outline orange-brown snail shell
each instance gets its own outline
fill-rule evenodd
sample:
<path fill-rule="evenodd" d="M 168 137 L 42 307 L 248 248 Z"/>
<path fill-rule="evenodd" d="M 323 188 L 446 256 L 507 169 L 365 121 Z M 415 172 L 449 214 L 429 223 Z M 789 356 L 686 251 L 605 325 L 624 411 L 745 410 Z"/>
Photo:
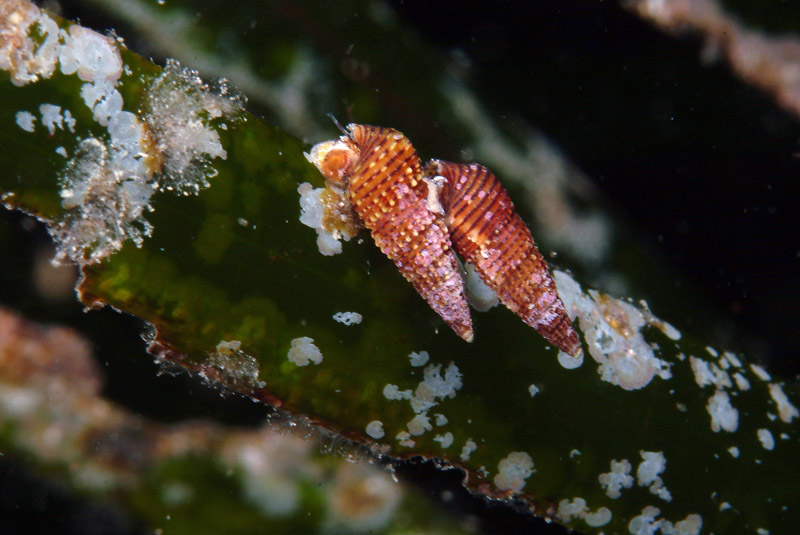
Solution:
<path fill-rule="evenodd" d="M 400 271 L 416 290 L 459 336 L 468 341 L 473 339 L 472 323 L 456 256 L 452 249 L 448 231 L 441 214 L 429 208 L 429 185 L 423 180 L 421 163 L 414 148 L 404 135 L 393 129 L 361 125 L 348 125 L 349 134 L 336 140 L 318 144 L 312 149 L 310 157 L 332 186 L 343 188 L 348 192 L 353 207 L 371 233 L 376 244 L 386 256 L 393 260 Z"/>
<path fill-rule="evenodd" d="M 537 331 L 549 342 L 570 355 L 576 355 L 581 349 L 580 343 L 545 262 L 535 245 L 529 229 L 516 212 L 506 190 L 488 168 L 475 164 L 456 164 L 433 159 L 425 168 L 425 175 L 445 177 L 446 182 L 442 190 L 442 203 L 446 214 L 445 219 L 454 248 L 466 261 L 472 263 L 483 281 L 496 292 L 501 302 Z"/>

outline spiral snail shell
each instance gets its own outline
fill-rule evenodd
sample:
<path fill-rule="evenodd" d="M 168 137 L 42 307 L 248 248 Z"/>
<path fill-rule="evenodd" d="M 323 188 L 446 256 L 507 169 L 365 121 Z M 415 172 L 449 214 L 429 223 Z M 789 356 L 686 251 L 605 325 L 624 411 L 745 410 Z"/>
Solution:
<path fill-rule="evenodd" d="M 442 191 L 442 203 L 446 214 L 445 219 L 454 248 L 468 262 L 472 263 L 482 280 L 496 292 L 501 302 L 552 344 L 570 355 L 576 355 L 581 349 L 580 343 L 542 255 L 538 251 L 528 227 L 516 212 L 507 192 L 490 170 L 478 164 L 457 164 L 433 159 L 426 165 L 425 174 L 443 177 L 447 182 Z"/>
<path fill-rule="evenodd" d="M 476 164 L 458 164 L 437 160 L 430 161 L 424 169 L 409 139 L 395 129 L 351 124 L 340 138 L 314 145 L 309 158 L 325 177 L 329 187 L 346 191 L 353 208 L 370 232 L 376 244 L 396 265 L 405 278 L 458 335 L 470 342 L 473 338 L 473 330 L 456 252 L 473 265 L 483 281 L 496 292 L 501 302 L 552 344 L 573 357 L 581 351 L 580 343 L 544 260 L 535 245 L 529 229 L 516 212 L 506 191 L 489 169 Z"/>
<path fill-rule="evenodd" d="M 333 187 L 340 187 L 348 192 L 352 206 L 370 232 L 376 244 L 396 265 L 401 273 L 430 305 L 460 337 L 467 341 L 473 341 L 473 332 L 471 319 L 456 256 L 452 249 L 448 231 L 441 214 L 429 209 L 429 185 L 423 180 L 421 163 L 414 148 L 404 135 L 394 129 L 352 124 L 347 127 L 349 134 L 335 140 L 319 144 L 312 148 L 310 158 Z"/>

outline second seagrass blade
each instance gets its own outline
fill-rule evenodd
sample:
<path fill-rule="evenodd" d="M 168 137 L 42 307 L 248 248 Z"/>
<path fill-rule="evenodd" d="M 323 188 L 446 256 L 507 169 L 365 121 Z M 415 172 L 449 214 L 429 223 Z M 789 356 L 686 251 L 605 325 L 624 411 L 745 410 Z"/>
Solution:
<path fill-rule="evenodd" d="M 501 302 L 552 344 L 570 355 L 577 355 L 581 350 L 580 342 L 558 293 L 545 261 L 536 247 L 529 229 L 516 212 L 507 192 L 490 170 L 477 164 L 457 164 L 433 159 L 426 167 L 426 176 L 443 176 L 447 183 L 443 191 L 443 203 L 446 213 L 445 219 L 454 248 L 468 262 L 472 263 L 480 276 L 497 294 Z"/>
<path fill-rule="evenodd" d="M 348 180 L 348 189 L 353 207 L 371 233 L 376 244 L 397 266 L 400 271 L 416 290 L 459 336 L 468 342 L 473 340 L 472 322 L 457 261 L 442 215 L 431 210 L 428 201 L 428 185 L 423 180 L 421 163 L 414 148 L 404 135 L 393 129 L 362 125 L 350 125 L 351 138 L 360 151 Z"/>

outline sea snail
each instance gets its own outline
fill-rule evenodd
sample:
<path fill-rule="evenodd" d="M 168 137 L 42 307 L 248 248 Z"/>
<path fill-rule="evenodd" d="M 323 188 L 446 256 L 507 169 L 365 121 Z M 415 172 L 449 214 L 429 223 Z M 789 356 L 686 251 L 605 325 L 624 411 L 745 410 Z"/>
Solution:
<path fill-rule="evenodd" d="M 472 264 L 483 281 L 497 293 L 500 301 L 552 344 L 568 354 L 577 355 L 581 350 L 580 343 L 544 260 L 535 245 L 529 229 L 515 211 L 507 192 L 488 168 L 475 164 L 458 164 L 432 159 L 424 169 L 409 139 L 395 129 L 351 124 L 340 138 L 314 145 L 308 158 L 325 177 L 328 187 L 343 191 L 382 252 L 388 256 L 417 291 L 457 334 L 467 341 L 473 341 L 473 329 L 456 253 Z"/>
<path fill-rule="evenodd" d="M 321 143 L 312 148 L 311 159 L 326 178 L 330 186 L 346 190 L 355 211 L 370 231 L 376 244 L 386 256 L 393 260 L 400 271 L 416 290 L 459 336 L 468 341 L 473 339 L 472 323 L 456 256 L 452 249 L 448 231 L 441 214 L 434 213 L 427 209 L 428 186 L 422 179 L 422 166 L 414 148 L 406 137 L 396 130 L 362 125 L 349 125 L 348 134 L 337 140 Z"/>

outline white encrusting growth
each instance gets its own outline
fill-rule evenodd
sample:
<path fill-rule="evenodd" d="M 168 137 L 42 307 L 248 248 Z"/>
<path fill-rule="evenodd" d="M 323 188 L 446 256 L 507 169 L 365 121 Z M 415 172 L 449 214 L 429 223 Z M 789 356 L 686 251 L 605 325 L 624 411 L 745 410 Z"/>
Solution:
<path fill-rule="evenodd" d="M 584 519 L 588 526 L 593 527 L 599 527 L 603 526 L 607 524 L 611 521 L 612 517 L 612 512 L 608 508 L 604 507 L 600 507 L 594 512 L 587 512 L 584 517 Z"/>
<path fill-rule="evenodd" d="M 433 440 L 439 442 L 442 448 L 445 449 L 452 445 L 454 441 L 454 437 L 451 432 L 447 432 L 443 434 L 437 434 Z"/>
<path fill-rule="evenodd" d="M 224 117 L 234 121 L 241 115 L 243 98 L 233 94 L 223 81 L 214 92 L 200 81 L 195 72 L 180 67 L 176 61 L 168 60 L 166 68 L 146 89 L 142 116 L 123 110 L 125 103 L 117 87 L 125 68 L 116 42 L 111 38 L 75 24 L 63 30 L 46 14 L 29 2 L 10 0 L 0 5 L 0 68 L 9 72 L 13 83 L 23 85 L 52 76 L 57 66 L 65 76 L 75 76 L 83 82 L 79 93 L 98 124 L 106 128 L 106 134 L 82 139 L 60 175 L 63 216 L 52 223 L 51 231 L 56 243 L 56 260 L 68 259 L 83 264 L 96 262 L 117 251 L 129 239 L 139 246 L 152 229 L 142 215 L 151 209 L 150 196 L 159 189 L 195 192 L 208 185 L 207 177 L 217 173 L 210 165 L 210 159 L 227 156 L 210 121 Z M 76 121 L 71 112 L 52 102 L 39 105 L 40 122 L 52 137 L 60 130 L 75 132 Z M 17 124 L 27 132 L 35 131 L 34 114 L 24 111 L 16 115 Z M 66 157 L 66 148 L 57 152 Z M 164 173 L 154 178 L 156 170 Z"/>
<path fill-rule="evenodd" d="M 452 361 L 445 370 L 444 378 L 441 374 L 441 364 L 427 366 L 423 372 L 423 381 L 420 382 L 415 390 L 410 402 L 412 409 L 417 413 L 421 413 L 430 409 L 438 404 L 438 400 L 442 400 L 446 398 L 454 398 L 457 392 L 462 386 L 462 375 L 456 365 Z"/>
<path fill-rule="evenodd" d="M 570 522 L 573 517 L 582 519 L 591 527 L 600 527 L 610 522 L 612 515 L 611 511 L 605 507 L 600 507 L 594 512 L 590 511 L 585 500 L 579 497 L 575 497 L 572 501 L 565 499 L 561 500 L 558 505 L 557 515 L 566 522 Z"/>
<path fill-rule="evenodd" d="M 629 533 L 633 535 L 655 535 L 659 530 L 662 535 L 699 535 L 702 527 L 702 517 L 697 514 L 689 514 L 683 520 L 673 523 L 662 518 L 657 518 L 660 514 L 660 509 L 653 506 L 645 506 L 642 510 L 640 515 L 635 516 L 628 524 Z"/>
<path fill-rule="evenodd" d="M 641 449 L 640 454 L 643 460 L 639 465 L 637 469 L 637 484 L 640 486 L 647 486 L 660 479 L 659 474 L 665 470 L 666 466 L 666 460 L 662 452 L 648 452 Z"/>
<path fill-rule="evenodd" d="M 93 119 L 103 126 L 107 126 L 110 118 L 121 111 L 123 106 L 123 99 L 120 93 L 116 90 L 111 82 L 97 80 L 93 83 L 85 83 L 81 89 L 81 95 L 87 107 L 93 111 Z"/>
<path fill-rule="evenodd" d="M 738 412 L 731 404 L 729 395 L 725 391 L 717 390 L 713 396 L 709 400 L 706 408 L 711 417 L 711 429 L 715 432 L 722 430 L 729 432 L 735 432 L 738 427 Z"/>
<path fill-rule="evenodd" d="M 729 351 L 723 352 L 723 358 L 729 362 L 731 366 L 738 368 L 742 368 L 742 363 L 735 354 Z"/>
<path fill-rule="evenodd" d="M 334 320 L 347 326 L 353 325 L 360 324 L 363 318 L 361 314 L 354 312 L 338 312 L 333 315 Z"/>
<path fill-rule="evenodd" d="M 577 317 L 590 354 L 599 365 L 598 369 L 601 379 L 617 385 L 626 390 L 634 390 L 642 388 L 649 384 L 656 375 L 664 379 L 672 378 L 669 364 L 655 356 L 654 347 L 646 341 L 641 331 L 647 324 L 659 326 L 663 323 L 652 315 L 648 310 L 642 310 L 629 303 L 592 290 L 585 294 L 579 285 L 569 274 L 556 270 L 553 274 L 561 298 L 571 318 Z M 559 361 L 564 367 L 566 359 L 559 355 Z"/>
<path fill-rule="evenodd" d="M 383 424 L 380 420 L 375 420 L 368 423 L 366 427 L 366 433 L 371 437 L 375 439 L 380 439 L 384 437 L 385 433 L 383 429 Z"/>
<path fill-rule="evenodd" d="M 689 514 L 682 520 L 675 523 L 674 526 L 668 521 L 664 521 L 661 529 L 664 535 L 699 535 L 702 527 L 702 517 L 698 514 Z"/>
<path fill-rule="evenodd" d="M 16 113 L 15 117 L 15 121 L 20 128 L 27 132 L 31 132 L 31 133 L 35 131 L 35 116 L 29 112 L 24 110 Z"/>
<path fill-rule="evenodd" d="M 679 330 L 672 325 L 666 322 L 663 322 L 662 331 L 668 338 L 674 341 L 680 340 L 682 336 Z"/>
<path fill-rule="evenodd" d="M 72 116 L 70 110 L 65 109 L 63 115 L 64 119 L 64 123 L 69 131 L 73 134 L 75 131 L 76 119 Z"/>
<path fill-rule="evenodd" d="M 762 428 L 757 430 L 757 436 L 763 448 L 767 450 L 773 450 L 775 446 L 774 438 L 771 432 L 768 429 Z"/>
<path fill-rule="evenodd" d="M 415 446 L 415 441 L 411 439 L 411 434 L 407 431 L 401 431 L 395 436 L 398 441 L 399 445 L 410 448 Z"/>
<path fill-rule="evenodd" d="M 666 469 L 666 459 L 662 452 L 649 452 L 641 450 L 640 454 L 643 460 L 639 465 L 637 469 L 637 484 L 640 486 L 649 486 L 650 492 L 669 502 L 672 498 L 670 493 L 664 485 L 663 481 L 659 475 Z"/>
<path fill-rule="evenodd" d="M 383 394 L 386 399 L 393 400 L 410 400 L 413 394 L 410 389 L 400 391 L 397 385 L 387 384 L 383 390 Z"/>
<path fill-rule="evenodd" d="M 583 498 L 576 497 L 571 501 L 568 499 L 564 499 L 559 502 L 558 505 L 557 513 L 560 518 L 566 522 L 570 522 L 573 516 L 576 517 L 583 517 L 588 509 L 586 502 Z"/>
<path fill-rule="evenodd" d="M 663 521 L 656 521 L 656 517 L 660 514 L 660 510 L 658 508 L 651 506 L 646 506 L 642 511 L 640 515 L 635 516 L 629 523 L 628 527 L 631 534 L 636 535 L 650 535 L 655 534 L 657 530 L 659 530 Z"/>
<path fill-rule="evenodd" d="M 156 148 L 162 157 L 164 177 L 159 185 L 163 189 L 187 195 L 194 194 L 209 186 L 208 178 L 217 174 L 210 162 L 215 158 L 227 159 L 227 152 L 222 146 L 219 135 L 213 125 L 223 119 L 229 123 L 244 120 L 243 109 L 245 98 L 229 86 L 226 80 L 219 80 L 214 88 L 203 82 L 196 70 L 181 67 L 177 61 L 168 59 L 163 71 L 148 88 L 145 106 L 146 112 L 144 118 L 156 140 Z"/>
<path fill-rule="evenodd" d="M 408 422 L 407 427 L 411 435 L 415 436 L 419 436 L 423 435 L 427 431 L 429 431 L 433 429 L 427 414 L 423 413 L 415 416 L 412 420 Z"/>
<path fill-rule="evenodd" d="M 0 4 L 0 70 L 8 71 L 13 85 L 22 86 L 43 78 L 51 78 L 57 63 L 61 40 L 63 33 L 53 19 L 30 2 L 16 0 L 7 0 Z M 39 39 L 32 39 L 31 35 L 38 35 Z"/>
<path fill-rule="evenodd" d="M 465 443 L 461 450 L 460 455 L 460 459 L 465 462 L 469 460 L 472 453 L 477 449 L 477 444 L 471 439 L 473 438 L 468 438 Z"/>
<path fill-rule="evenodd" d="M 266 384 L 258 379 L 260 366 L 257 360 L 252 356 L 241 350 L 241 342 L 237 340 L 223 341 L 218 343 L 214 351 L 210 352 L 201 373 L 207 379 L 222 380 L 227 386 L 241 390 L 257 388 L 263 388 Z M 215 370 L 212 376 L 207 366 L 211 367 Z"/>
<path fill-rule="evenodd" d="M 292 340 L 290 349 L 287 356 L 289 360 L 299 366 L 305 366 L 312 362 L 315 364 L 320 364 L 324 358 L 318 347 L 314 345 L 312 338 L 306 337 L 300 337 Z"/>
<path fill-rule="evenodd" d="M 122 110 L 122 98 L 114 86 L 117 80 L 108 78 L 118 71 L 108 56 L 112 50 L 119 55 L 114 45 L 97 53 L 100 62 L 98 76 L 93 82 L 84 84 L 82 93 L 96 120 L 107 127 L 110 140 L 105 144 L 90 137 L 80 145 L 88 152 L 78 151 L 67 167 L 62 193 L 64 208 L 73 208 L 76 213 L 68 213 L 65 219 L 70 225 L 60 224 L 57 230 L 60 237 L 59 255 L 76 260 L 97 261 L 120 248 L 126 239 L 132 239 L 138 247 L 153 230 L 142 216 L 145 210 L 151 210 L 150 198 L 157 189 L 174 190 L 187 194 L 208 186 L 206 177 L 216 172 L 210 167 L 209 158 L 225 157 L 216 132 L 201 115 L 213 116 L 223 108 L 238 114 L 239 100 L 229 100 L 226 92 L 215 95 L 202 85 L 194 72 L 180 67 L 178 63 L 170 60 L 161 75 L 151 83 L 146 94 L 147 110 L 143 121 L 135 114 Z M 152 161 L 162 162 L 162 173 L 157 181 L 153 179 Z M 80 54 L 72 53 L 73 60 L 91 53 L 79 46 Z M 87 70 L 79 67 L 82 79 L 87 79 Z M 93 39 L 98 44 L 106 41 Z"/>
<path fill-rule="evenodd" d="M 770 381 L 771 377 L 769 373 L 762 367 L 756 364 L 750 364 L 750 369 L 757 377 L 763 381 Z"/>
<path fill-rule="evenodd" d="M 691 356 L 689 358 L 691 367 L 694 374 L 696 383 L 701 387 L 712 385 L 718 389 L 729 388 L 733 386 L 729 375 L 715 363 Z"/>
<path fill-rule="evenodd" d="M 427 351 L 422 351 L 420 352 L 412 352 L 408 355 L 410 362 L 411 366 L 416 367 L 420 367 L 425 365 L 429 360 L 429 355 Z"/>
<path fill-rule="evenodd" d="M 512 452 L 498 463 L 498 473 L 494 478 L 494 484 L 500 491 L 510 490 L 518 493 L 525 485 L 525 480 L 535 471 L 533 461 L 528 453 L 524 452 Z"/>
<path fill-rule="evenodd" d="M 123 62 L 117 48 L 112 39 L 87 28 L 76 25 L 71 25 L 68 32 L 63 32 L 64 45 L 60 48 L 59 59 L 61 72 L 68 75 L 75 74 L 84 82 L 112 82 L 115 86 L 122 73 Z"/>
<path fill-rule="evenodd" d="M 414 412 L 426 414 L 427 411 L 438 404 L 437 399 L 454 398 L 457 390 L 462 387 L 461 374 L 456 365 L 451 362 L 445 371 L 444 377 L 441 376 L 441 365 L 431 365 L 425 368 L 423 381 L 419 383 L 414 393 L 410 390 L 400 391 L 396 385 L 388 384 L 384 387 L 383 394 L 387 399 L 398 400 L 409 400 Z M 429 355 L 425 351 L 418 353 L 413 353 L 409 355 L 412 365 L 416 362 L 427 362 Z M 444 415 L 439 414 L 436 418 L 437 425 L 443 425 L 448 421 Z"/>
<path fill-rule="evenodd" d="M 750 382 L 740 373 L 738 372 L 733 374 L 733 378 L 736 384 L 738 389 L 742 391 L 746 391 L 750 389 Z"/>
<path fill-rule="evenodd" d="M 87 232 L 93 227 L 97 228 L 96 236 L 87 245 L 100 245 L 101 255 L 91 255 L 90 260 L 106 254 L 101 244 L 110 243 L 114 247 L 127 237 L 141 237 L 141 231 L 125 228 L 130 221 L 141 215 L 142 206 L 129 206 L 131 201 L 135 202 L 136 198 L 124 195 L 122 200 L 115 190 L 123 181 L 137 180 L 137 169 L 128 169 L 116 157 L 116 151 L 111 151 L 100 141 L 93 138 L 86 138 L 77 152 L 86 156 L 87 162 L 71 161 L 64 173 L 63 183 L 67 186 L 61 191 L 66 203 L 65 208 L 76 207 L 81 203 L 90 200 L 96 203 L 108 200 L 111 207 L 90 207 L 78 214 L 68 214 L 67 218 L 79 223 L 76 229 L 81 238 L 87 238 Z M 80 69 L 81 79 L 88 81 L 100 78 L 111 80 L 115 84 L 121 62 L 118 50 L 110 39 L 90 30 L 73 25 L 68 32 L 62 30 L 51 43 L 53 55 L 61 60 L 61 71 L 65 74 L 71 74 Z M 41 122 L 52 136 L 57 129 L 63 129 L 65 123 L 72 131 L 75 121 L 67 109 L 62 117 L 60 106 L 44 103 L 39 106 Z M 74 259 L 82 259 L 82 247 L 73 248 L 59 243 L 59 256 L 69 256 Z M 131 208 L 136 214 L 123 213 L 113 221 L 92 221 L 93 216 L 107 218 L 121 210 L 123 206 Z M 70 228 L 62 220 L 57 236 Z M 75 195 L 75 190 L 83 190 L 84 195 Z M 51 21 L 44 24 L 45 28 L 55 23 Z M 65 254 L 73 251 L 77 257 Z M 101 235 L 112 231 L 113 236 Z M 43 20 L 48 16 L 43 14 L 39 16 Z M 48 37 L 55 37 L 55 32 Z"/>
<path fill-rule="evenodd" d="M 606 489 L 606 494 L 609 498 L 616 499 L 620 497 L 622 488 L 631 488 L 634 482 L 634 478 L 630 474 L 632 466 L 626 458 L 621 461 L 613 460 L 610 463 L 611 471 L 598 475 L 598 480 L 601 486 Z"/>
<path fill-rule="evenodd" d="M 769 386 L 770 395 L 777 406 L 780 419 L 784 422 L 791 423 L 793 419 L 800 416 L 797 408 L 791 403 L 779 384 L 775 383 L 771 383 Z"/>
<path fill-rule="evenodd" d="M 661 531 L 663 535 L 699 535 L 702 527 L 702 519 L 700 515 L 696 514 L 690 514 L 683 520 L 676 522 L 673 526 L 671 522 L 664 520 L 661 526 Z"/>
<path fill-rule="evenodd" d="M 341 230 L 328 228 L 323 222 L 326 214 L 326 205 L 323 201 L 323 195 L 329 192 L 327 188 L 315 188 L 309 183 L 305 182 L 300 184 L 297 191 L 300 195 L 299 201 L 301 210 L 300 223 L 316 230 L 317 234 L 317 243 L 320 253 L 325 256 L 332 256 L 342 252 L 342 245 L 339 240 L 347 241 L 353 237 L 349 234 Z"/>
<path fill-rule="evenodd" d="M 94 263 L 122 248 L 126 240 L 132 240 L 138 247 L 152 232 L 152 226 L 142 217 L 145 211 L 150 209 L 149 201 L 154 192 L 153 185 L 145 179 L 146 174 L 140 161 L 130 155 L 128 145 L 137 144 L 139 139 L 135 132 L 126 131 L 120 136 L 113 135 L 109 144 L 92 137 L 81 140 L 73 156 L 67 163 L 61 177 L 62 207 L 66 210 L 61 220 L 57 221 L 50 230 L 56 242 L 56 260 L 68 259 L 81 263 Z"/>

